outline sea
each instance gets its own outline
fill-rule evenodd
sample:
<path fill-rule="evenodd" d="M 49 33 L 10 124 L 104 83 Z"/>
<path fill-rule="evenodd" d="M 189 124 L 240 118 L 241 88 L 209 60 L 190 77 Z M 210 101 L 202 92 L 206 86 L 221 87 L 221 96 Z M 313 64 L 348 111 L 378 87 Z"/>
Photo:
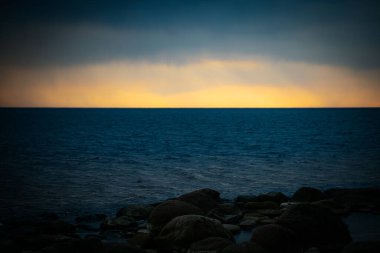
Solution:
<path fill-rule="evenodd" d="M 197 189 L 206 187 L 218 190 L 224 199 L 232 199 L 239 195 L 254 195 L 278 190 L 290 196 L 300 187 L 309 186 L 324 190 L 329 188 L 380 187 L 380 108 L 310 109 L 119 109 L 1 108 L 0 115 L 0 216 L 53 212 L 68 215 L 77 215 L 87 213 L 99 213 L 114 214 L 118 208 L 133 203 L 155 203 Z"/>

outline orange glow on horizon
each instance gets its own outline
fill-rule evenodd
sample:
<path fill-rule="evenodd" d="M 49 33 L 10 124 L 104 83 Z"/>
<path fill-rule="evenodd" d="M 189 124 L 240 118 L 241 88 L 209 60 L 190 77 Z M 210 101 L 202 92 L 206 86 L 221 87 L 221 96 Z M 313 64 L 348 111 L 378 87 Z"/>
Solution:
<path fill-rule="evenodd" d="M 6 72 L 0 79 L 0 106 L 15 107 L 168 107 L 323 107 L 380 107 L 380 91 L 378 87 L 379 71 L 367 72 L 361 72 L 332 67 L 288 62 L 205 60 L 182 65 L 169 65 L 154 63 L 142 63 L 122 62 L 58 69 L 17 69 Z"/>

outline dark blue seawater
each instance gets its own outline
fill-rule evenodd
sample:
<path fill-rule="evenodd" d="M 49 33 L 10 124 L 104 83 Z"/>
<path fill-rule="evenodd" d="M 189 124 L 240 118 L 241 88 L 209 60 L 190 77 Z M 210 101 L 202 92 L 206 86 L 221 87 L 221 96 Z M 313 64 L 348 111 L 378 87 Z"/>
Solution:
<path fill-rule="evenodd" d="M 77 214 L 88 212 L 98 212 L 113 213 L 117 208 L 129 203 L 146 203 L 160 201 L 202 187 L 216 188 L 226 198 L 232 198 L 239 194 L 254 194 L 277 190 L 291 195 L 299 186 L 311 186 L 323 189 L 331 187 L 380 187 L 380 109 L 0 109 L 0 215 L 35 213 L 51 211 Z"/>

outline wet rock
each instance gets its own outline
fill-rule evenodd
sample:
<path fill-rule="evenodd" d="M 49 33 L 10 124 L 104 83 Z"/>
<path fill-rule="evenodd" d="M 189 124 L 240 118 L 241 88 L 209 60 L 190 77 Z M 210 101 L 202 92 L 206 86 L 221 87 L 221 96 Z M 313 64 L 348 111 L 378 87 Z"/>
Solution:
<path fill-rule="evenodd" d="M 241 221 L 240 220 L 239 226 L 243 228 L 249 228 L 257 225 L 268 224 L 261 221 L 269 220 L 270 218 L 261 214 L 257 213 L 247 213 L 247 215 L 246 213 Z"/>
<path fill-rule="evenodd" d="M 349 206 L 352 211 L 365 212 L 380 213 L 380 188 L 360 188 L 358 189 L 332 189 L 325 191 L 325 194 L 334 200 L 345 205 Z"/>
<path fill-rule="evenodd" d="M 149 215 L 152 210 L 153 210 L 153 206 L 152 205 L 144 204 L 137 204 L 135 205 L 130 205 L 126 207 L 122 208 L 118 211 L 116 216 L 118 217 L 123 216 L 128 216 L 132 217 L 137 220 L 144 219 L 146 219 Z"/>
<path fill-rule="evenodd" d="M 263 225 L 274 224 L 278 221 L 275 219 L 271 219 L 267 218 L 269 219 L 259 219 L 257 223 L 259 225 Z"/>
<path fill-rule="evenodd" d="M 146 229 L 142 228 L 144 229 L 140 229 L 136 232 L 139 233 L 150 234 L 151 232 L 147 229 Z"/>
<path fill-rule="evenodd" d="M 261 219 L 266 218 L 270 218 L 260 213 L 256 212 L 251 212 L 253 213 L 248 213 L 244 214 L 243 219 L 246 218 L 259 218 Z"/>
<path fill-rule="evenodd" d="M 222 222 L 224 221 L 224 216 L 225 216 L 224 212 L 220 209 L 219 208 L 215 208 L 207 212 L 207 216 L 211 218 L 217 219 Z"/>
<path fill-rule="evenodd" d="M 175 218 L 165 225 L 158 236 L 157 241 L 162 248 L 187 248 L 193 243 L 209 237 L 220 237 L 232 240 L 232 236 L 223 226 L 218 220 L 212 219 L 204 216 L 198 215 L 183 215 Z"/>
<path fill-rule="evenodd" d="M 280 204 L 288 201 L 289 199 L 287 196 L 280 192 L 270 192 L 268 193 L 259 195 L 254 198 L 254 201 L 257 202 L 270 201 L 275 202 Z"/>
<path fill-rule="evenodd" d="M 244 205 L 244 208 L 250 210 L 267 209 L 279 209 L 279 204 L 275 202 L 271 201 L 264 201 L 260 202 L 249 202 Z"/>
<path fill-rule="evenodd" d="M 135 229 L 137 228 L 137 224 L 135 220 L 131 217 L 127 216 L 119 216 L 121 217 L 114 218 L 112 219 L 108 218 L 101 224 L 101 228 L 105 230 L 116 230 L 114 229 L 127 230 Z"/>
<path fill-rule="evenodd" d="M 234 215 L 227 215 L 223 216 L 222 222 L 230 224 L 236 224 L 241 220 L 242 216 L 241 214 L 236 214 Z"/>
<path fill-rule="evenodd" d="M 200 189 L 192 192 L 193 193 L 202 193 L 207 195 L 214 199 L 214 200 L 219 201 L 220 199 L 220 193 L 218 191 L 208 188 L 202 188 L 204 189 Z"/>
<path fill-rule="evenodd" d="M 256 217 L 251 217 L 253 218 L 244 218 L 240 221 L 239 226 L 244 229 L 248 229 L 253 227 L 257 225 L 260 218 Z"/>
<path fill-rule="evenodd" d="M 303 243 L 305 248 L 316 247 L 322 251 L 328 249 L 333 249 L 338 250 L 351 241 L 351 237 L 346 225 L 342 221 L 339 217 L 327 209 L 322 207 L 310 204 L 291 205 L 282 215 L 278 217 L 278 224 L 287 227 L 295 232 Z"/>
<path fill-rule="evenodd" d="M 285 202 L 280 204 L 280 207 L 281 209 L 286 208 L 293 205 L 297 205 L 301 203 L 297 202 L 294 202 L 288 201 L 290 202 Z"/>
<path fill-rule="evenodd" d="M 219 193 L 214 191 L 210 189 L 203 189 L 195 191 L 188 193 L 187 193 L 178 197 L 178 200 L 186 202 L 195 206 L 207 213 L 213 209 L 218 207 Z"/>
<path fill-rule="evenodd" d="M 228 203 L 229 204 L 219 204 L 218 207 L 208 212 L 208 216 L 219 220 L 223 223 L 231 224 L 235 224 L 239 222 L 242 217 L 242 213 L 240 209 L 236 207 L 232 204 Z"/>
<path fill-rule="evenodd" d="M 323 207 L 327 208 L 328 209 L 334 213 L 340 215 L 346 215 L 350 213 L 350 208 L 344 204 L 343 204 L 331 199 L 326 199 L 324 200 L 317 201 L 312 203 L 314 204 Z"/>
<path fill-rule="evenodd" d="M 78 223 L 85 223 L 96 222 L 100 222 L 105 220 L 107 216 L 104 214 L 93 214 L 91 215 L 86 215 L 77 217 L 75 220 Z"/>
<path fill-rule="evenodd" d="M 281 213 L 282 215 L 283 210 L 277 209 L 261 209 L 256 211 L 257 213 L 271 218 L 279 216 Z"/>
<path fill-rule="evenodd" d="M 291 201 L 298 202 L 309 202 L 318 201 L 324 199 L 325 197 L 324 193 L 317 189 L 309 187 L 302 187 L 296 191 L 293 195 L 291 199 Z"/>
<path fill-rule="evenodd" d="M 230 232 L 230 233 L 235 234 L 240 232 L 240 226 L 231 224 L 223 224 L 223 227 Z"/>
<path fill-rule="evenodd" d="M 147 229 L 148 224 L 146 220 L 139 220 L 137 221 L 138 229 Z"/>
<path fill-rule="evenodd" d="M 151 233 L 139 232 L 137 232 L 132 238 L 128 239 L 128 242 L 133 245 L 143 248 L 153 248 L 155 247 L 154 243 L 153 236 Z"/>
<path fill-rule="evenodd" d="M 219 210 L 224 214 L 236 214 L 241 213 L 241 210 L 234 205 L 235 204 L 229 203 L 224 203 L 222 204 L 218 204 L 218 210 Z"/>
<path fill-rule="evenodd" d="M 150 214 L 148 221 L 149 222 L 151 231 L 157 234 L 165 224 L 166 225 L 169 221 L 178 216 L 193 214 L 202 215 L 204 214 L 201 209 L 189 203 L 177 200 L 170 200 L 162 203 L 154 208 Z"/>
<path fill-rule="evenodd" d="M 213 252 L 218 253 L 228 246 L 232 245 L 233 243 L 229 240 L 225 238 L 217 237 L 209 237 L 191 244 L 190 248 L 187 253 L 211 252 Z"/>
<path fill-rule="evenodd" d="M 353 242 L 349 244 L 343 249 L 342 253 L 379 253 L 380 251 L 380 241 L 362 241 L 358 242 Z"/>
<path fill-rule="evenodd" d="M 105 221 L 106 217 L 106 215 L 102 214 L 93 214 L 95 215 L 90 215 L 80 216 L 75 219 L 76 223 L 75 226 L 77 230 L 78 233 L 89 232 L 95 232 L 100 230 L 101 224 L 102 223 Z"/>
<path fill-rule="evenodd" d="M 221 251 L 221 253 L 269 253 L 268 251 L 261 246 L 255 243 L 251 242 L 244 242 L 246 243 L 236 244 L 235 244 L 228 246 Z"/>
<path fill-rule="evenodd" d="M 236 203 L 241 203 L 254 202 L 256 197 L 258 196 L 255 195 L 239 195 L 239 197 L 238 195 L 234 201 Z"/>
<path fill-rule="evenodd" d="M 302 247 L 300 243 L 299 239 L 295 232 L 289 229 L 276 224 L 272 224 L 268 225 L 264 225 L 257 228 L 253 231 L 251 238 L 251 242 L 255 242 L 266 249 L 271 253 L 302 253 Z"/>

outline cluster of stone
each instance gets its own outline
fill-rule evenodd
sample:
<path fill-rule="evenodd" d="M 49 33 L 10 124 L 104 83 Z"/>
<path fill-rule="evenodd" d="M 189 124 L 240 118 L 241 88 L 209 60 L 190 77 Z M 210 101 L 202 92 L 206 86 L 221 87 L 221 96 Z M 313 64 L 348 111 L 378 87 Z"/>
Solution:
<path fill-rule="evenodd" d="M 341 253 L 380 252 L 380 241 L 364 242 L 352 242 L 351 235 L 341 217 L 352 212 L 365 212 L 380 214 L 380 189 L 331 189 L 323 192 L 315 188 L 302 187 L 289 197 L 279 192 L 272 192 L 256 196 L 238 196 L 234 201 L 222 200 L 219 192 L 211 189 L 200 189 L 160 203 L 129 205 L 119 210 L 113 218 L 100 214 L 77 217 L 73 224 L 59 219 L 57 215 L 52 214 L 25 220 L 21 219 L 2 221 L 0 225 L 0 252 L 31 253 L 129 253 L 169 253 L 173 252 L 202 253 Z M 243 230 L 252 233 L 248 241 L 236 243 L 234 236 Z"/>

